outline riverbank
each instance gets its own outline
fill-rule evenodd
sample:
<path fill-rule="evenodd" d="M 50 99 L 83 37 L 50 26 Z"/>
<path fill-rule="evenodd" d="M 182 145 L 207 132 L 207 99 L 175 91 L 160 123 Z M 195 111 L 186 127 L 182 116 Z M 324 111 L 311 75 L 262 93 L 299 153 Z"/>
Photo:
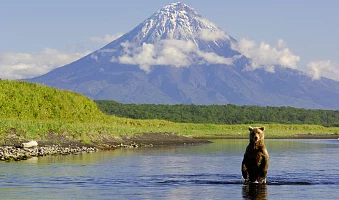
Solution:
<path fill-rule="evenodd" d="M 54 138 L 48 141 L 37 141 L 38 146 L 26 148 L 23 147 L 22 143 L 27 142 L 16 137 L 12 137 L 6 140 L 7 144 L 3 144 L 0 148 L 0 161 L 15 161 L 26 160 L 35 157 L 39 157 L 53 155 L 65 155 L 86 153 L 90 153 L 95 152 L 101 150 L 113 150 L 119 148 L 129 148 L 148 147 L 159 146 L 182 145 L 191 145 L 195 144 L 208 143 L 209 141 L 205 139 L 201 139 L 182 136 L 177 135 L 173 133 L 145 133 L 130 137 L 127 136 L 119 138 L 111 138 L 111 140 L 108 140 L 91 144 L 88 144 L 70 140 L 66 138 L 60 137 L 58 139 Z"/>
<path fill-rule="evenodd" d="M 107 116 L 101 120 L 95 120 L 88 122 L 73 122 L 65 120 L 42 120 L 10 119 L 4 118 L 0 119 L 0 144 L 12 145 L 13 141 L 26 141 L 33 140 L 43 142 L 49 145 L 53 144 L 78 142 L 84 144 L 105 144 L 114 145 L 122 143 L 130 138 L 146 141 L 152 141 L 152 137 L 139 136 L 143 133 L 174 133 L 180 136 L 185 136 L 189 138 L 201 138 L 205 139 L 216 138 L 248 138 L 248 126 L 266 126 L 265 138 L 290 138 L 307 137 L 313 137 L 320 134 L 322 138 L 339 136 L 339 127 L 327 127 L 315 125 L 279 124 L 237 124 L 231 125 L 180 123 L 176 123 L 160 120 L 135 120 L 123 118 L 119 118 L 112 116 Z M 170 137 L 164 137 L 162 143 L 166 143 Z"/>
<path fill-rule="evenodd" d="M 28 148 L 17 147 L 13 146 L 4 146 L 0 147 L 0 160 L 3 161 L 16 161 L 25 160 L 29 159 L 33 157 L 38 157 L 52 155 L 66 155 L 75 154 L 86 153 L 90 153 L 98 151 L 98 148 L 94 147 L 90 147 L 82 146 L 81 147 L 75 146 L 70 146 L 66 147 L 59 145 L 52 145 L 50 146 L 40 146 Z"/>
<path fill-rule="evenodd" d="M 25 142 L 24 140 L 20 140 L 16 137 L 12 137 L 11 140 L 6 140 L 7 144 L 3 144 L 0 148 L 0 161 L 15 161 L 26 160 L 35 157 L 54 155 L 66 155 L 75 154 L 90 153 L 102 150 L 112 150 L 120 148 L 132 148 L 147 147 L 160 146 L 183 145 L 190 145 L 206 143 L 210 143 L 209 140 L 216 139 L 247 139 L 249 136 L 219 135 L 211 135 L 208 137 L 201 138 L 182 136 L 172 133 L 163 132 L 165 133 L 148 133 L 138 134 L 131 137 L 127 136 L 119 138 L 112 138 L 91 144 L 82 143 L 77 141 L 73 141 L 63 137 L 50 137 L 50 140 L 46 141 L 37 141 L 38 146 L 29 148 L 23 148 L 20 142 Z M 268 137 L 265 139 L 339 139 L 339 134 L 310 134 L 297 134 L 293 136 L 281 137 Z"/>
<path fill-rule="evenodd" d="M 310 133 L 306 134 L 299 134 L 280 136 L 276 135 L 270 136 L 265 136 L 265 139 L 339 139 L 339 134 L 335 133 L 323 134 L 319 134 Z M 201 137 L 201 138 L 209 140 L 216 139 L 248 139 L 248 136 L 244 136 L 240 135 L 236 136 L 236 135 L 215 134 L 216 135 L 209 135 L 205 137 Z"/>

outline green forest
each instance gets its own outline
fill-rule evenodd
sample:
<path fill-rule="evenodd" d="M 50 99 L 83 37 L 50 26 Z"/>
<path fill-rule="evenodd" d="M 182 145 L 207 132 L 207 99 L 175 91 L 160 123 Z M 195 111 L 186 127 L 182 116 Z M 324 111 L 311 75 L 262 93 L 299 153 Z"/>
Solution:
<path fill-rule="evenodd" d="M 181 104 L 177 105 L 166 105 L 144 104 L 124 104 L 113 101 L 103 100 L 97 100 L 96 102 L 100 110 L 110 115 L 114 115 L 120 117 L 124 117 L 136 119 L 161 119 L 175 122 L 192 123 L 226 124 L 245 124 L 262 123 L 299 124 L 310 124 L 326 126 L 339 127 L 339 110 L 318 110 L 287 107 L 273 107 L 247 106 L 239 106 L 231 104 L 225 105 L 185 105 Z"/>

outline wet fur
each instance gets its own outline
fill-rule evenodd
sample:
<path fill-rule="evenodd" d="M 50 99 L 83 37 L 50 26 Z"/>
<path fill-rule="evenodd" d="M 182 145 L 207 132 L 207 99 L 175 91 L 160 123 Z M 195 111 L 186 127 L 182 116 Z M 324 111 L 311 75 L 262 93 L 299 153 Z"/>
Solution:
<path fill-rule="evenodd" d="M 242 175 L 244 179 L 248 182 L 254 183 L 255 182 L 262 183 L 266 183 L 267 172 L 268 168 L 269 158 L 268 152 L 264 144 L 264 132 L 265 128 L 263 127 L 254 127 L 256 128 L 249 127 L 250 135 L 250 142 L 246 149 L 242 163 Z"/>

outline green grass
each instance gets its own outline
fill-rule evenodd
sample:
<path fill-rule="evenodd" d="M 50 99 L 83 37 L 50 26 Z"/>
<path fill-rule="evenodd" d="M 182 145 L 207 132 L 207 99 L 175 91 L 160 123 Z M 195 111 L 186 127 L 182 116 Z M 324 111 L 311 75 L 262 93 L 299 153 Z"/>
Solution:
<path fill-rule="evenodd" d="M 104 115 L 98 108 L 96 104 L 85 96 L 72 92 L 59 90 L 55 88 L 52 88 L 37 84 L 19 81 L 14 81 L 0 80 L 0 116 L 3 118 L 14 118 L 22 120 L 50 120 L 79 121 L 83 122 L 97 120 L 103 117 Z"/>
<path fill-rule="evenodd" d="M 232 125 L 201 124 L 185 123 L 176 123 L 163 120 L 137 120 L 105 115 L 99 110 L 94 102 L 86 97 L 73 92 L 60 90 L 41 85 L 17 81 L 12 81 L 0 80 L 0 143 L 3 143 L 7 136 L 14 133 L 25 139 L 45 140 L 50 132 L 64 136 L 72 140 L 88 143 L 100 142 L 107 138 L 119 138 L 123 136 L 132 136 L 136 134 L 148 132 L 170 132 L 185 136 L 207 138 L 223 137 L 248 138 L 248 124 Z M 271 124 L 249 124 L 252 126 L 266 126 L 266 138 L 282 138 L 293 137 L 297 134 L 339 134 L 339 128 L 325 127 L 317 125 L 293 125 Z"/>
<path fill-rule="evenodd" d="M 51 131 L 60 135 L 64 135 L 73 140 L 89 143 L 98 142 L 102 141 L 103 138 L 108 138 L 112 137 L 119 138 L 123 136 L 132 136 L 139 133 L 152 132 L 171 132 L 186 136 L 204 138 L 221 138 L 225 137 L 242 138 L 248 138 L 248 125 L 226 125 L 204 124 L 183 124 L 157 120 L 134 120 L 111 117 L 107 117 L 106 121 L 95 122 L 97 121 L 82 123 L 84 122 L 77 122 L 69 123 L 60 121 L 46 120 L 28 120 L 4 119 L 0 120 L 0 141 L 3 141 L 4 137 L 8 133 L 14 128 L 19 135 L 27 139 L 44 140 L 47 135 Z M 339 134 L 339 128 L 330 128 L 314 125 L 292 125 L 270 124 L 259 124 L 266 126 L 266 138 L 293 138 L 297 134 Z M 252 126 L 256 126 L 254 123 Z"/>

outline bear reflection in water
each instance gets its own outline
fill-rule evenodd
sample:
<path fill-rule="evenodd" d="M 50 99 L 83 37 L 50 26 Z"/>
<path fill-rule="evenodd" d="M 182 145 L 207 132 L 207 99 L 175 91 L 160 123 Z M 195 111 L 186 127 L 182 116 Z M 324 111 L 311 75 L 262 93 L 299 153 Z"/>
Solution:
<path fill-rule="evenodd" d="M 242 195 L 244 199 L 262 200 L 266 200 L 267 198 L 267 185 L 265 184 L 259 184 L 251 183 L 249 184 L 244 184 L 243 187 Z"/>

